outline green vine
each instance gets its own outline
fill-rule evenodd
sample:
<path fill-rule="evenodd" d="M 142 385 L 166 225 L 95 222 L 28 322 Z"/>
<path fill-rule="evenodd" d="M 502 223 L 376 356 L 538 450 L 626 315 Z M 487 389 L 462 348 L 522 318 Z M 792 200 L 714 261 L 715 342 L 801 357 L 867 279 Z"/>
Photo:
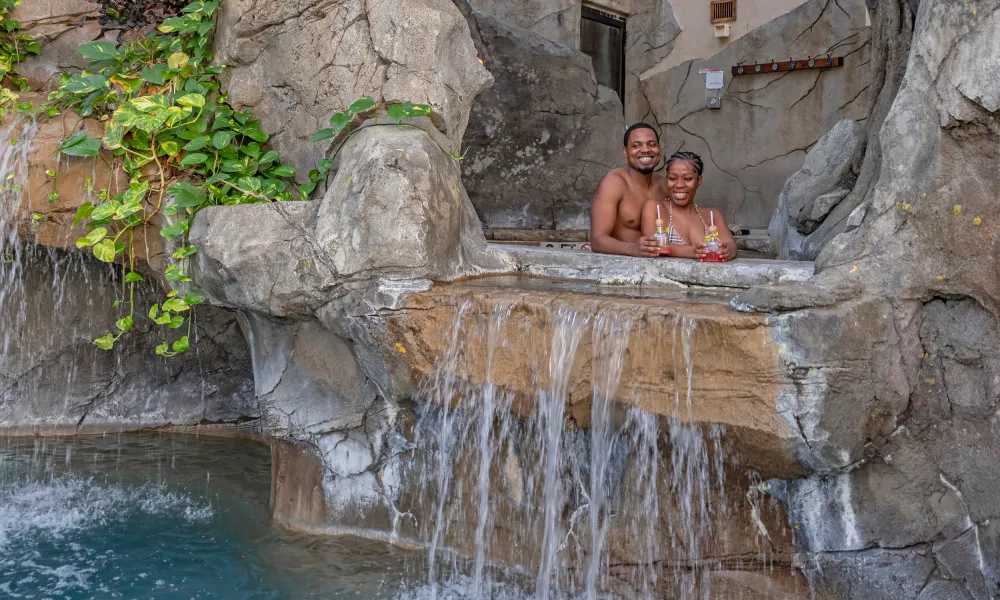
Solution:
<path fill-rule="evenodd" d="M 27 79 L 19 76 L 17 68 L 19 63 L 25 59 L 29 54 L 39 54 L 40 46 L 30 36 L 18 33 L 21 27 L 19 22 L 9 16 L 13 9 L 20 5 L 20 0 L 0 0 L 0 120 L 5 117 L 7 106 L 17 101 L 19 95 L 6 86 L 16 87 L 19 91 L 28 91 Z"/>
<path fill-rule="evenodd" d="M 182 288 L 191 280 L 184 271 L 185 260 L 198 252 L 187 238 L 195 214 L 206 206 L 305 200 L 329 174 L 335 156 L 353 133 L 370 126 L 395 125 L 417 127 L 403 119 L 430 116 L 432 107 L 404 102 L 386 108 L 391 123 L 368 123 L 352 131 L 352 120 L 375 109 L 375 99 L 366 96 L 331 118 L 331 127 L 317 132 L 314 142 L 341 137 L 333 154 L 308 173 L 308 184 L 294 184 L 295 167 L 281 162 L 277 152 L 264 148 L 269 138 L 249 111 L 236 111 L 229 103 L 218 78 L 224 67 L 212 66 L 211 41 L 219 0 L 193 0 L 176 16 L 167 18 L 145 37 L 118 45 L 104 41 L 89 43 L 76 50 L 89 61 L 87 70 L 62 76 L 58 89 L 49 94 L 48 104 L 33 112 L 52 116 L 60 110 L 73 109 L 81 118 L 58 148 L 68 156 L 94 157 L 108 150 L 113 157 L 113 169 L 121 168 L 129 177 L 129 189 L 112 197 L 106 189 L 98 191 L 99 203 L 86 202 L 77 210 L 74 227 L 84 222 L 89 233 L 76 241 L 78 249 L 90 248 L 97 260 L 123 265 L 122 287 L 116 305 L 128 309 L 115 323 L 115 330 L 93 340 L 100 349 L 108 350 L 135 325 L 135 286 L 144 279 L 135 269 L 135 228 L 149 226 L 159 216 L 168 222 L 159 231 L 164 238 L 177 240 L 178 248 L 164 274 L 173 287 Z M 193 307 L 203 302 L 200 296 L 175 289 L 146 315 L 155 323 L 175 331 L 186 326 L 186 334 L 157 345 L 156 354 L 169 357 L 189 350 Z M 101 139 L 91 138 L 85 129 L 77 130 L 85 117 L 104 121 L 104 132 Z M 447 151 L 431 137 L 444 152 L 458 161 L 457 153 Z"/>

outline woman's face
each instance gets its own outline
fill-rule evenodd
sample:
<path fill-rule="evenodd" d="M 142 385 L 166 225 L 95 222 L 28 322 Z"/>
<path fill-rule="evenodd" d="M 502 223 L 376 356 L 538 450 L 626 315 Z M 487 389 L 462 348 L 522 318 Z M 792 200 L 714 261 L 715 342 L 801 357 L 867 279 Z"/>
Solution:
<path fill-rule="evenodd" d="M 676 206 L 685 206 L 693 202 L 697 188 L 701 185 L 702 178 L 698 174 L 694 166 L 690 161 L 678 160 L 671 164 L 667 173 L 667 189 L 668 197 Z"/>

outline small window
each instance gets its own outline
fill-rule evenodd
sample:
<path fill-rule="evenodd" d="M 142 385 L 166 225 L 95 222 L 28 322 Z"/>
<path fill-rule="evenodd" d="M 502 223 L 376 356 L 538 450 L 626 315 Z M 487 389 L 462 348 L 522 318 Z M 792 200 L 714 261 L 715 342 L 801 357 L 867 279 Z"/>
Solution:
<path fill-rule="evenodd" d="M 711 0 L 711 23 L 716 23 L 731 22 L 737 20 L 737 0 Z"/>
<path fill-rule="evenodd" d="M 597 83 L 616 91 L 624 106 L 625 66 L 625 19 L 616 15 L 584 6 L 582 10 L 581 35 L 581 51 L 592 58 Z"/>

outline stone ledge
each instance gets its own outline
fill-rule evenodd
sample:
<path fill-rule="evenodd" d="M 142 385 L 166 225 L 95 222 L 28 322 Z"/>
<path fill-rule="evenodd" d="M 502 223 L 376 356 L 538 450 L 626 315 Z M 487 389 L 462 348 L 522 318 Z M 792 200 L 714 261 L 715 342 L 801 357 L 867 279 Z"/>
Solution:
<path fill-rule="evenodd" d="M 689 259 L 659 258 L 652 259 L 600 254 L 587 251 L 575 251 L 501 244 L 490 244 L 491 251 L 508 265 L 511 272 L 548 277 L 594 281 L 609 285 L 652 285 L 697 286 L 742 289 L 758 286 L 810 280 L 814 273 L 814 263 L 802 261 L 783 261 L 756 259 L 739 259 L 726 263 L 703 263 Z"/>

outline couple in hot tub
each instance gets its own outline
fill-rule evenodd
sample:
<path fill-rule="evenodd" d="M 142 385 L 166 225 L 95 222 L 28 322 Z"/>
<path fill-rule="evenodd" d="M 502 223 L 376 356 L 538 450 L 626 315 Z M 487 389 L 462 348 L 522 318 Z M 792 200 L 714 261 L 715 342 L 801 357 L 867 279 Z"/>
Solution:
<path fill-rule="evenodd" d="M 645 257 L 662 256 L 660 245 L 653 236 L 656 231 L 656 219 L 661 218 L 669 240 L 669 257 L 701 259 L 705 251 L 704 240 L 711 222 L 718 228 L 722 258 L 727 261 L 737 257 L 736 244 L 719 210 L 699 207 L 695 204 L 695 195 L 702 181 L 703 162 L 695 153 L 678 151 L 666 160 L 664 176 L 653 173 L 660 164 L 661 152 L 657 132 L 649 124 L 637 123 L 627 129 L 624 135 L 624 152 L 628 167 L 615 169 L 603 178 L 594 196 L 591 212 L 591 247 L 594 252 Z"/>

